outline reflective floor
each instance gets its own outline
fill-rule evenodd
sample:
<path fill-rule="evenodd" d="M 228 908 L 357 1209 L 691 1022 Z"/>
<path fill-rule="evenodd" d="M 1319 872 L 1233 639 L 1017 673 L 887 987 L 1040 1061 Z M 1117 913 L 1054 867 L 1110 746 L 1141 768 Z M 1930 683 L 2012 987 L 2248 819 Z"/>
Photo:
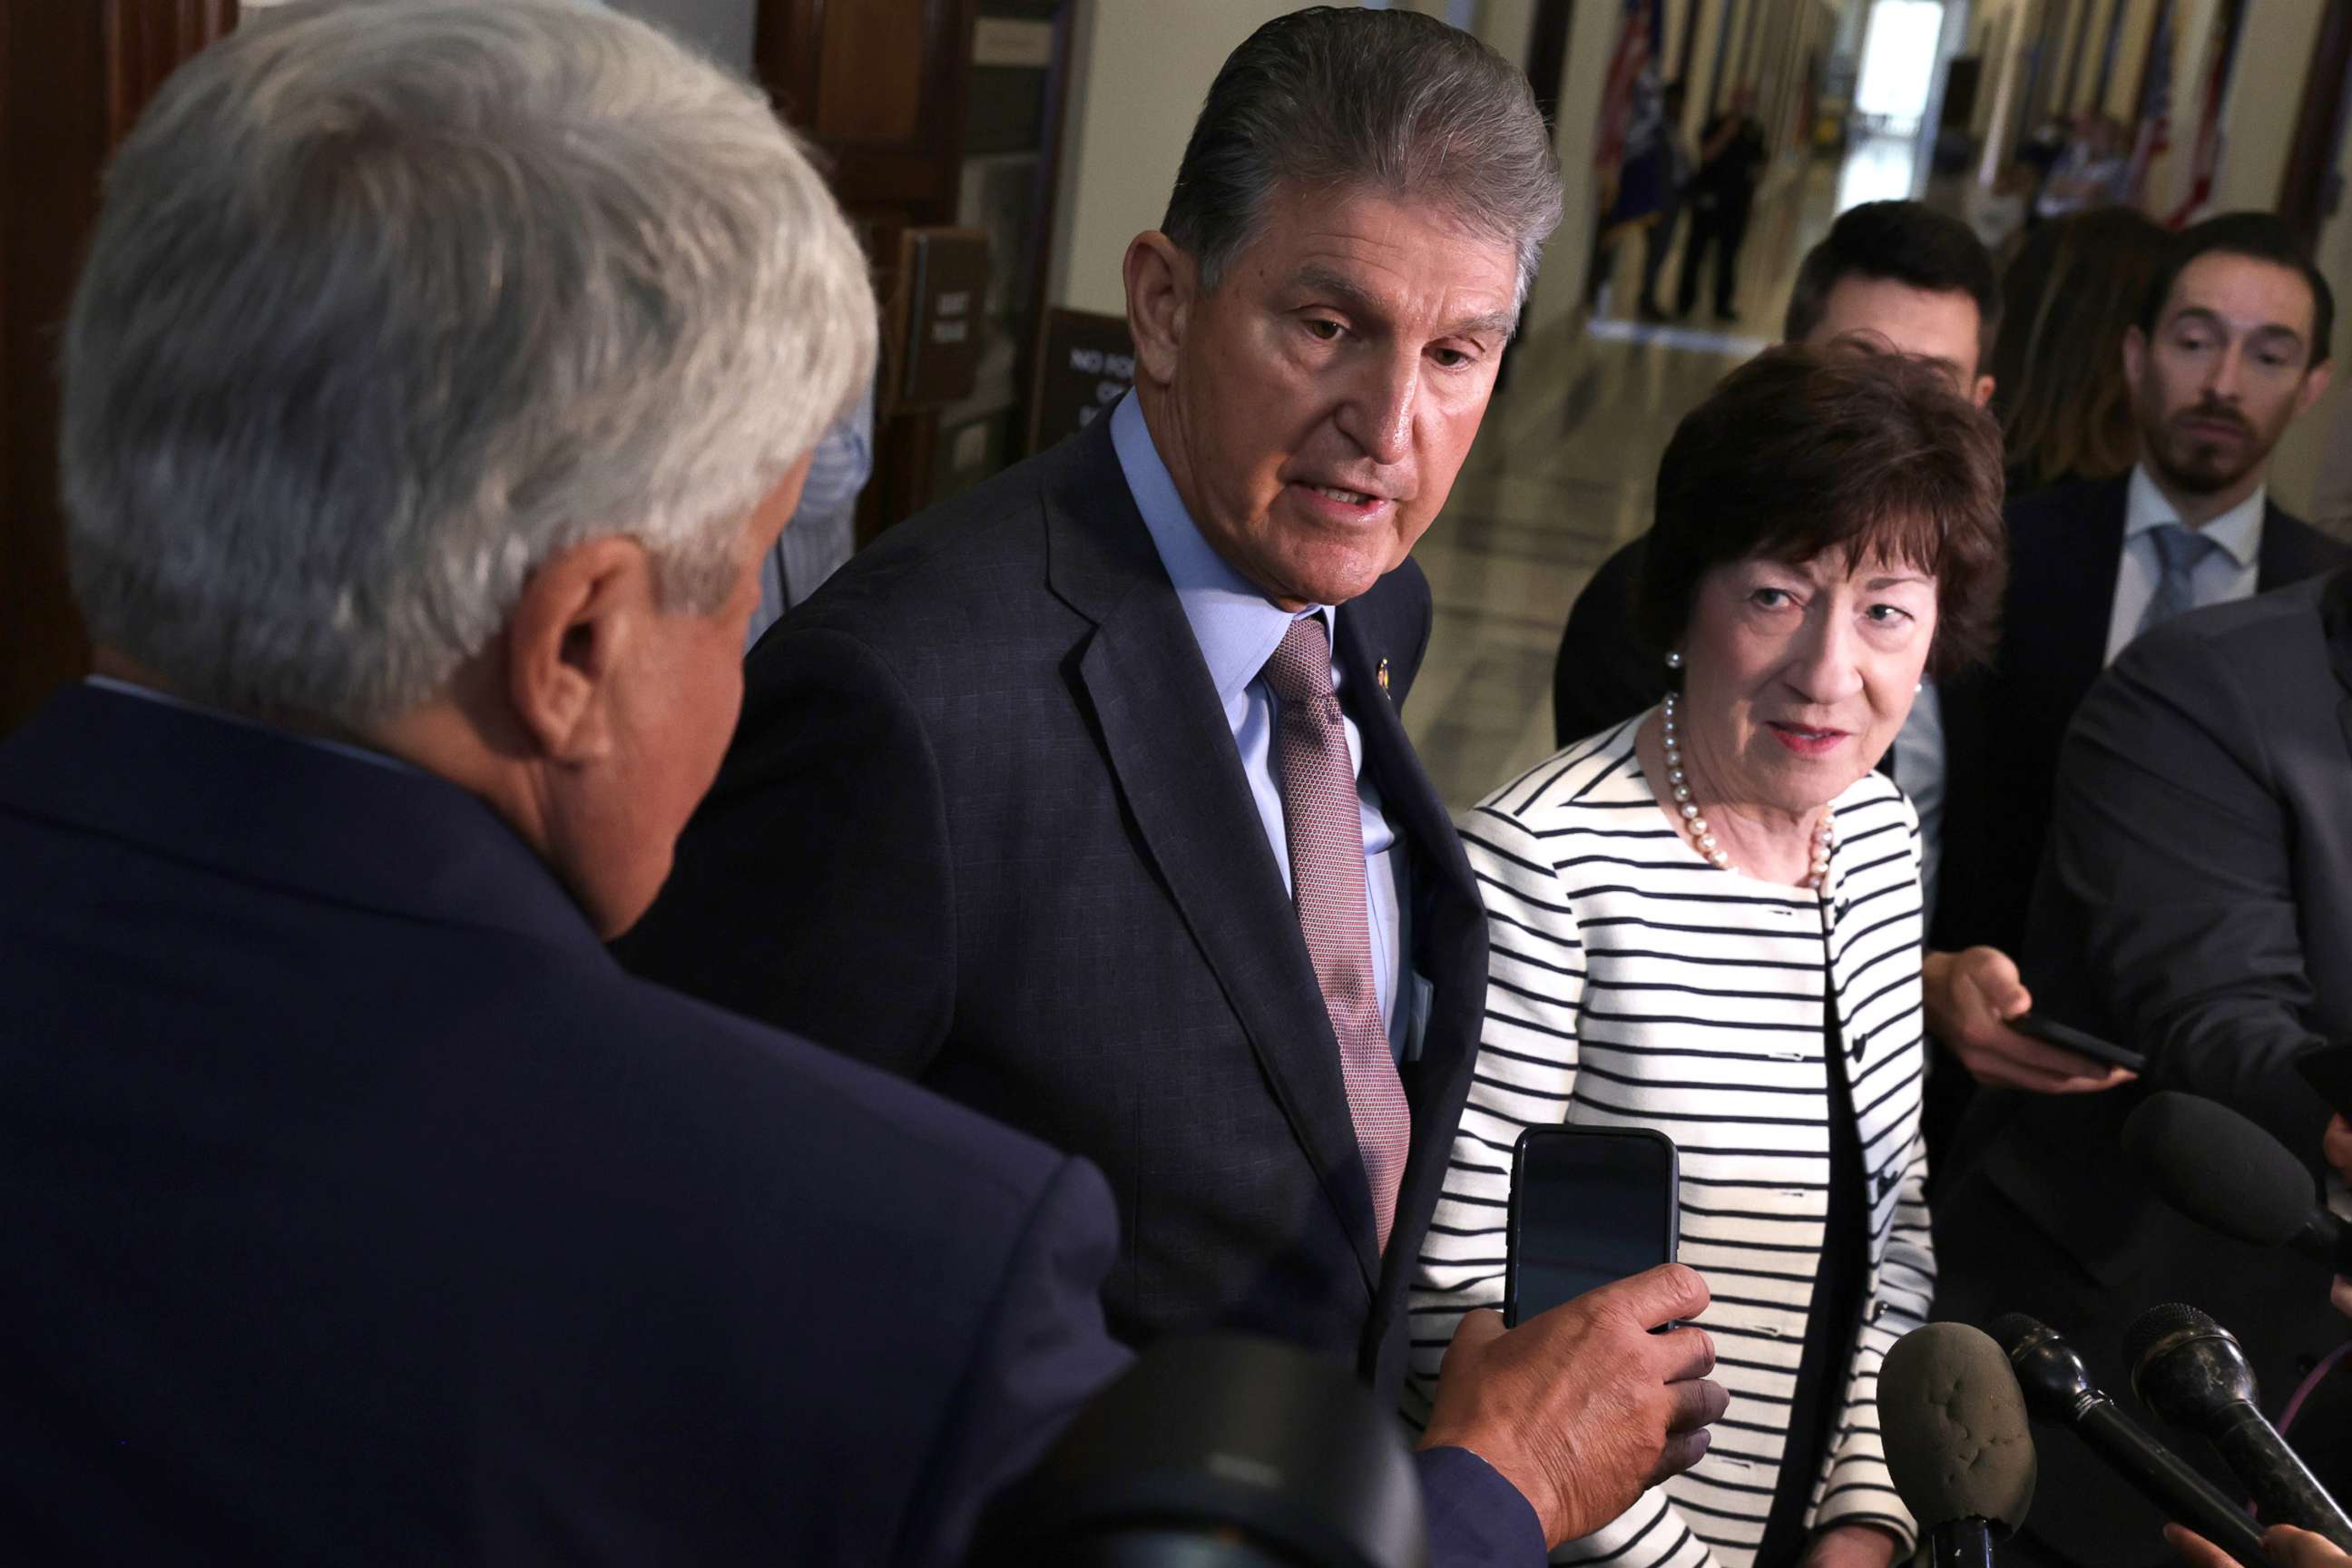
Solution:
<path fill-rule="evenodd" d="M 1819 161 L 1778 193 L 1763 192 L 1741 259 L 1737 326 L 1718 327 L 1704 305 L 1682 325 L 1654 329 L 1626 320 L 1638 282 L 1638 243 L 1622 247 L 1613 301 L 1592 321 L 1579 319 L 1522 343 L 1444 511 L 1414 550 L 1432 584 L 1436 610 L 1431 647 L 1406 709 L 1407 728 L 1448 805 L 1458 811 L 1554 751 L 1549 682 L 1561 630 L 1572 601 L 1601 561 L 1648 526 L 1655 465 L 1676 424 L 1726 371 L 1777 336 L 1797 259 L 1852 201 L 1908 194 L 1910 144 L 1859 146 L 1842 162 Z M 1677 260 L 1670 258 L 1661 292 L 1669 295 Z"/>

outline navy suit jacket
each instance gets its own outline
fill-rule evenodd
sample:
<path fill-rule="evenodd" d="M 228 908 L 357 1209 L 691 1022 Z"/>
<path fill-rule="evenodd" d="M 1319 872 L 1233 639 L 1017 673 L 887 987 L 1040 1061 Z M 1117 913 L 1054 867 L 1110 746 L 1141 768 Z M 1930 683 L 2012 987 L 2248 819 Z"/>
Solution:
<path fill-rule="evenodd" d="M 1946 864 L 1970 868 L 1968 875 L 1943 879 L 1930 935 L 1931 946 L 1948 951 L 1983 943 L 2021 956 L 2027 913 L 2045 841 L 2061 745 L 2076 710 L 2102 671 L 2126 532 L 2129 474 L 2111 479 L 2065 483 L 2021 497 L 2009 503 L 2010 567 L 2000 648 L 1992 666 L 1946 684 L 1947 795 L 1944 833 Z M 2267 593 L 2352 563 L 2352 550 L 2272 504 L 2266 510 L 2257 559 L 2257 593 Z"/>
<path fill-rule="evenodd" d="M 900 1081 L 624 973 L 550 871 L 483 805 L 442 780 L 165 703 L 88 687 L 68 690 L 0 748 L 0 1510 L 12 1562 L 952 1563 L 987 1496 L 1027 1468 L 1126 1354 L 1105 1333 L 1097 1290 L 1113 1258 L 1112 1211 L 1097 1172 Z"/>
<path fill-rule="evenodd" d="M 1200 649 L 1119 468 L 1107 422 L 892 531 L 768 634 L 749 658 L 746 714 L 716 787 L 685 837 L 670 886 L 621 952 L 642 973 L 885 1065 L 1100 1165 L 1119 1204 L 1123 1247 L 1106 1294 L 1113 1330 L 1134 1343 L 1171 1330 L 1216 1325 L 1262 1331 L 1354 1363 L 1383 1395 L 1400 1386 L 1407 1333 L 1404 1288 L 1433 1208 L 1469 1078 L 1484 1001 L 1486 928 L 1466 859 L 1398 717 L 1432 626 L 1428 584 L 1409 562 L 1338 611 L 1336 653 L 1381 801 L 1411 854 L 1410 962 L 1434 987 L 1420 1055 L 1402 1067 L 1414 1129 L 1391 1245 L 1381 1257 L 1330 1026 L 1299 927 Z"/>

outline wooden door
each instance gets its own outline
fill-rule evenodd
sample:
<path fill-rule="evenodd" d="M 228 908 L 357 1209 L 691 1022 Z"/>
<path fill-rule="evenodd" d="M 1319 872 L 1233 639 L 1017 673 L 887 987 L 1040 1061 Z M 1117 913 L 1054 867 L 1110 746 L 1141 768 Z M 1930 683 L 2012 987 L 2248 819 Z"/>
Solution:
<path fill-rule="evenodd" d="M 755 70 L 789 121 L 824 153 L 834 189 L 875 266 L 877 289 L 886 300 L 901 285 L 897 271 L 899 236 L 909 226 L 952 225 L 958 209 L 975 0 L 761 0 L 754 45 Z M 873 478 L 859 503 L 858 542 L 920 509 L 929 497 L 939 427 L 936 413 L 901 411 L 890 400 L 887 357 L 877 405 Z"/>
<path fill-rule="evenodd" d="M 0 733 L 15 726 L 56 688 L 84 672 L 89 653 L 67 580 L 56 471 L 58 336 L 98 199 L 102 163 L 175 66 L 235 26 L 237 0 L 0 0 Z"/>

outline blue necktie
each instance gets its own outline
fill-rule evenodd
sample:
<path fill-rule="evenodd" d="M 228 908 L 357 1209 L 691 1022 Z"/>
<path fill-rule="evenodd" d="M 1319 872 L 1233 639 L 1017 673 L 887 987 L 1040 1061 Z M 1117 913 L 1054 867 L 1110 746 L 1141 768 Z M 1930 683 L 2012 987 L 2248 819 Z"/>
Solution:
<path fill-rule="evenodd" d="M 2158 584 L 2134 635 L 2141 635 L 2196 605 L 2193 579 L 2198 565 L 2220 545 L 2200 532 L 2178 522 L 2167 522 L 2150 531 L 2149 536 L 2158 553 L 2160 568 Z"/>

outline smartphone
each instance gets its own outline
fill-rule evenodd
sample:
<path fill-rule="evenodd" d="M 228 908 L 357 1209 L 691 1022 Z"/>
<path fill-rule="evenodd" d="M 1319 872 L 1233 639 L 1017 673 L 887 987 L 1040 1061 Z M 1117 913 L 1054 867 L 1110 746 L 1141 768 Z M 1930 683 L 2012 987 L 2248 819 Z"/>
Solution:
<path fill-rule="evenodd" d="M 2321 1094 L 2335 1112 L 2352 1120 L 2352 1037 L 2330 1041 L 2315 1037 L 2298 1051 L 2295 1060 L 2299 1071 Z"/>
<path fill-rule="evenodd" d="M 1675 1260 L 1678 1246 L 1678 1155 L 1674 1141 L 1656 1130 L 1563 1126 L 1528 1128 L 1515 1143 L 1508 1209 L 1505 1322 L 1510 1327 L 1603 1285 Z"/>
<path fill-rule="evenodd" d="M 2006 1021 L 2006 1026 L 2015 1032 L 2101 1063 L 2141 1073 L 2147 1066 L 2146 1056 L 2030 1012 Z"/>

